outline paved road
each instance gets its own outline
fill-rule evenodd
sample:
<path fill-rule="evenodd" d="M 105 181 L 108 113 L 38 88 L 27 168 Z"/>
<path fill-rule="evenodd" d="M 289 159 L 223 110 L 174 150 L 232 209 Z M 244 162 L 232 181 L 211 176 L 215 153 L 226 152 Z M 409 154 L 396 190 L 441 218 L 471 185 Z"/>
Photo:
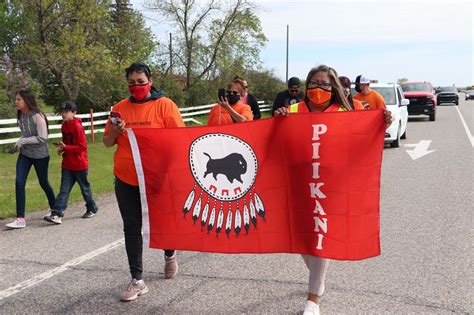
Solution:
<path fill-rule="evenodd" d="M 101 213 L 90 220 L 80 219 L 84 207 L 80 202 L 70 208 L 62 226 L 52 226 L 41 220 L 42 213 L 30 214 L 28 229 L 17 231 L 0 230 L 0 314 L 27 313 L 156 313 L 179 314 L 230 313 L 262 313 L 293 314 L 301 312 L 304 305 L 307 286 L 307 271 L 300 257 L 296 255 L 225 255 L 185 252 L 179 253 L 180 273 L 175 280 L 164 280 L 162 251 L 145 249 L 145 276 L 151 292 L 133 303 L 119 303 L 117 295 L 128 283 L 129 277 L 124 248 L 122 242 L 121 222 L 114 197 L 110 194 L 97 199 Z M 382 313 L 423 313 L 427 314 L 474 313 L 473 300 L 473 234 L 474 152 L 455 106 L 445 105 L 438 108 L 437 120 L 431 123 L 426 118 L 410 117 L 406 139 L 399 149 L 386 148 L 384 152 L 381 205 L 382 256 L 373 259 L 359 262 L 332 262 L 327 277 L 327 290 L 321 308 L 323 314 Z M 413 161 L 402 145 L 416 143 L 421 140 L 432 140 L 430 147 L 435 152 Z M 470 130 L 474 132 L 474 101 L 462 101 L 459 108 Z"/>

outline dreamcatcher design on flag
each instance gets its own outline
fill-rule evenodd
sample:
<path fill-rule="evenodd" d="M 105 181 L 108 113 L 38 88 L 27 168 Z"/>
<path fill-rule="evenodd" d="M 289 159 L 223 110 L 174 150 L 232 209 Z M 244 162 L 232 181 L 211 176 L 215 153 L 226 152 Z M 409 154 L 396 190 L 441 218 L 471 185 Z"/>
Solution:
<path fill-rule="evenodd" d="M 189 151 L 190 170 L 194 178 L 195 183 L 183 206 L 184 218 L 189 212 L 195 225 L 199 220 L 202 230 L 208 233 L 215 231 L 217 236 L 223 229 L 228 237 L 233 230 L 237 237 L 243 228 L 248 235 L 251 225 L 257 229 L 257 216 L 265 222 L 265 208 L 262 200 L 255 189 L 255 182 L 258 169 L 258 161 L 255 153 L 249 144 L 235 136 L 219 133 L 214 133 L 201 136 L 192 142 Z"/>

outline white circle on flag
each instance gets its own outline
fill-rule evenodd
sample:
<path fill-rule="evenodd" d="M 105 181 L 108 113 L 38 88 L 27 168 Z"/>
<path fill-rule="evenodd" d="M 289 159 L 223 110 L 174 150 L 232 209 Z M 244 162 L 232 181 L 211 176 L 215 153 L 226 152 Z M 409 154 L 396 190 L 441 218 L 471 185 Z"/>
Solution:
<path fill-rule="evenodd" d="M 251 189 L 255 181 L 258 165 L 256 156 L 250 145 L 238 138 L 230 135 L 217 133 L 203 135 L 192 142 L 190 148 L 189 155 L 189 159 L 191 171 L 196 182 L 202 189 L 215 199 L 223 201 L 231 201 L 240 199 Z"/>

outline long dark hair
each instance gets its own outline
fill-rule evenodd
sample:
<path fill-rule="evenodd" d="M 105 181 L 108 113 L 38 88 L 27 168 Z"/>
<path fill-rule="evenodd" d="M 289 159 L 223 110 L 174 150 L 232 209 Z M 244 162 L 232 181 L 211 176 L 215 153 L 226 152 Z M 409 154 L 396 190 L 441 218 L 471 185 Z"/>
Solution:
<path fill-rule="evenodd" d="M 22 88 L 15 93 L 15 95 L 19 95 L 22 98 L 29 109 L 31 111 L 39 114 L 42 115 L 45 120 L 47 126 L 48 134 L 49 132 L 49 124 L 46 116 L 38 107 L 33 93 L 30 89 L 24 88 Z M 17 118 L 18 122 L 20 120 L 21 112 L 20 110 L 17 110 Z"/>
<path fill-rule="evenodd" d="M 331 104 L 336 103 L 340 104 L 348 110 L 353 110 L 353 108 L 345 96 L 343 88 L 339 80 L 336 70 L 332 68 L 325 65 L 319 65 L 318 67 L 312 68 L 309 72 L 305 83 L 306 85 L 306 90 L 308 89 L 308 85 L 311 78 L 315 73 L 320 72 L 324 72 L 328 73 L 328 76 L 332 87 L 331 94 L 332 94 L 330 102 Z M 305 94 L 305 101 L 308 102 L 309 100 Z"/>

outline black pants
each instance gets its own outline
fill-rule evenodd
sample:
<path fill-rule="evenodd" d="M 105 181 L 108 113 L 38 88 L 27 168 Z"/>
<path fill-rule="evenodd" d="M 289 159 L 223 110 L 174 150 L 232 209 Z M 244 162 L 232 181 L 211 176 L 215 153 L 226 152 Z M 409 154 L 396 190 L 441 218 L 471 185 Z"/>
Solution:
<path fill-rule="evenodd" d="M 143 272 L 143 264 L 142 260 L 143 252 L 142 223 L 142 217 L 140 196 L 139 187 L 130 185 L 115 177 L 115 193 L 122 218 L 124 226 L 125 244 L 131 275 L 133 279 L 141 280 Z M 174 250 L 165 250 L 165 255 L 169 257 L 174 256 Z"/>

